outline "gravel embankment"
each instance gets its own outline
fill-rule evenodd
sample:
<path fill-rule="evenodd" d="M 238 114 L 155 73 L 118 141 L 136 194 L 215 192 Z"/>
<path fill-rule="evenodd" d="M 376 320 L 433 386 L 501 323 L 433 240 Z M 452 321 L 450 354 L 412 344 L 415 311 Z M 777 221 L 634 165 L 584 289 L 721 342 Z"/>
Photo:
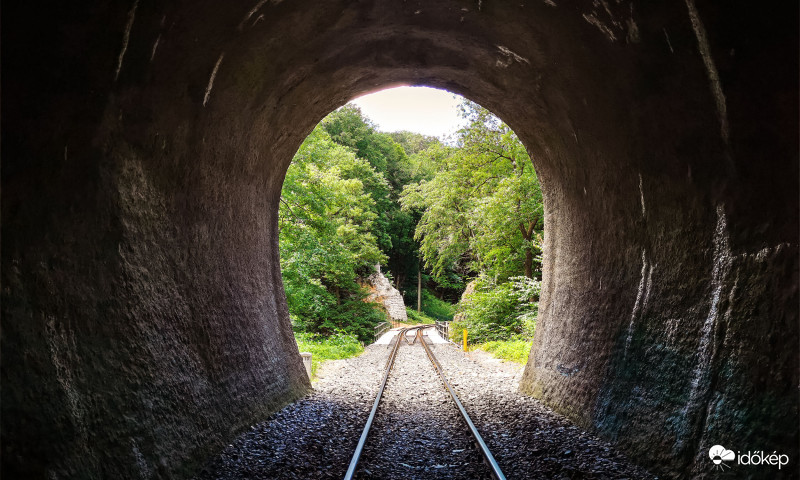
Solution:
<path fill-rule="evenodd" d="M 266 421 L 254 426 L 241 435 L 215 458 L 196 476 L 195 480 L 274 479 L 322 480 L 343 478 L 379 386 L 388 351 L 386 346 L 369 346 L 362 355 L 344 360 L 330 361 L 320 367 L 313 393 L 279 411 Z"/>
<path fill-rule="evenodd" d="M 552 411 L 533 398 L 521 394 L 516 390 L 522 375 L 523 366 L 495 359 L 485 352 L 477 351 L 465 354 L 452 346 L 433 346 L 434 352 L 464 406 L 481 433 L 504 473 L 510 479 L 538 478 L 549 479 L 653 479 L 657 478 L 642 468 L 631 463 L 607 443 L 573 425 L 568 419 Z"/>
<path fill-rule="evenodd" d="M 240 436 L 205 467 L 195 480 L 224 479 L 342 479 L 379 386 L 388 351 L 385 345 L 372 345 L 359 357 L 326 363 L 320 370 L 320 379 L 314 384 L 315 392 L 284 409 Z M 522 366 L 493 359 L 483 352 L 463 353 L 453 346 L 441 345 L 433 348 L 470 415 L 508 478 L 577 479 L 655 479 L 643 469 L 630 463 L 612 447 L 574 426 L 533 399 L 517 393 L 516 388 L 522 373 Z M 482 465 L 456 410 L 440 383 L 421 346 L 402 345 L 359 466 L 358 478 L 403 479 L 486 479 L 487 469 Z"/>

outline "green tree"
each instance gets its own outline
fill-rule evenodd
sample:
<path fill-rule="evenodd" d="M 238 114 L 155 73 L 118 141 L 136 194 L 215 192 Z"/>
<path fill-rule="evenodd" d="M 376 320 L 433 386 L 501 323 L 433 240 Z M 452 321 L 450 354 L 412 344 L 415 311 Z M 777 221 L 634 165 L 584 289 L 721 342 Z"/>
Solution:
<path fill-rule="evenodd" d="M 519 274 L 532 278 L 537 274 L 543 224 L 542 195 L 537 177 L 525 148 L 510 128 L 485 109 L 472 102 L 466 101 L 462 104 L 462 114 L 470 123 L 458 133 L 456 146 L 435 145 L 420 153 L 436 169 L 431 179 L 408 185 L 401 196 L 401 202 L 405 210 L 422 212 L 414 237 L 420 241 L 422 256 L 438 282 L 447 282 L 448 271 L 484 272 L 502 281 Z"/>
<path fill-rule="evenodd" d="M 460 339 L 464 329 L 469 330 L 469 336 L 474 343 L 514 339 L 531 340 L 535 329 L 535 319 L 538 309 L 538 299 L 541 288 L 541 282 L 524 276 L 512 277 L 506 282 L 498 284 L 485 276 L 480 276 L 474 280 L 472 293 L 468 294 L 458 306 L 458 313 L 450 327 L 451 336 L 456 342 Z"/>
<path fill-rule="evenodd" d="M 420 213 L 401 209 L 400 196 L 406 184 L 418 181 L 430 173 L 422 167 L 417 157 L 412 158 L 407 155 L 404 145 L 417 146 L 438 143 L 435 138 L 407 132 L 389 134 L 378 132 L 374 124 L 364 116 L 357 106 L 348 104 L 333 112 L 322 121 L 321 125 L 335 143 L 352 149 L 357 157 L 366 160 L 385 181 L 381 182 L 367 181 L 363 184 L 374 200 L 376 216 L 371 229 L 379 247 L 387 257 L 386 265 L 395 281 L 395 286 L 402 291 L 410 281 L 416 281 L 418 265 L 418 245 L 414 238 L 414 233 Z"/>
<path fill-rule="evenodd" d="M 367 272 L 377 263 L 385 262 L 386 257 L 381 251 L 371 230 L 376 217 L 374 199 L 366 190 L 366 184 L 379 187 L 386 184 L 385 180 L 369 163 L 355 155 L 352 150 L 334 143 L 324 129 L 316 128 L 303 143 L 288 170 L 281 195 L 279 216 L 281 264 L 290 313 L 299 329 L 313 332 L 332 333 L 337 330 L 352 331 L 365 340 L 371 335 L 371 327 L 380 320 L 380 315 L 362 301 L 364 294 L 357 282 L 358 276 Z"/>
<path fill-rule="evenodd" d="M 425 135 L 419 133 L 406 131 L 400 131 L 398 132 L 393 132 L 388 134 L 395 142 L 401 146 L 408 155 L 414 155 L 433 146 L 442 142 L 436 137 Z"/>

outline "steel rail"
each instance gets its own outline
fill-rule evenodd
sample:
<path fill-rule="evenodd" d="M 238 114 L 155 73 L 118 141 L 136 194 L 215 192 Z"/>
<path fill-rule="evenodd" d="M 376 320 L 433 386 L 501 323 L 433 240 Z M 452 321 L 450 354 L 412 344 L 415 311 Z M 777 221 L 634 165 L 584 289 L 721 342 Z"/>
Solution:
<path fill-rule="evenodd" d="M 358 443 L 355 450 L 347 471 L 343 480 L 351 480 L 355 473 L 356 468 L 373 422 L 380 402 L 398 351 L 401 344 L 401 339 L 406 341 L 409 345 L 413 344 L 416 339 L 416 335 L 410 343 L 406 337 L 406 333 L 411 330 L 418 330 L 428 325 L 404 328 L 398 332 L 397 340 L 394 345 L 388 359 L 381 385 Z"/>
<path fill-rule="evenodd" d="M 421 325 L 402 329 L 398 333 L 398 337 L 392 348 L 386 365 L 382 382 L 366 423 L 344 478 L 344 480 L 353 480 L 359 459 L 367 439 L 391 371 L 401 344 L 401 339 L 409 345 L 413 345 L 419 338 L 429 358 L 458 409 L 483 457 L 484 461 L 491 471 L 492 476 L 497 480 L 506 480 L 506 478 L 462 404 L 454 390 L 448 381 L 438 360 L 422 337 L 422 330 L 433 327 L 433 325 Z M 416 333 L 409 342 L 406 334 L 415 329 Z"/>
<path fill-rule="evenodd" d="M 492 454 L 469 416 L 460 401 L 457 395 L 447 379 L 440 364 L 430 348 L 422 338 L 421 342 L 431 362 L 432 362 L 444 385 L 450 394 L 468 428 L 493 476 L 498 480 L 506 480 L 506 478 Z M 421 336 L 422 329 L 417 330 L 417 336 Z"/>

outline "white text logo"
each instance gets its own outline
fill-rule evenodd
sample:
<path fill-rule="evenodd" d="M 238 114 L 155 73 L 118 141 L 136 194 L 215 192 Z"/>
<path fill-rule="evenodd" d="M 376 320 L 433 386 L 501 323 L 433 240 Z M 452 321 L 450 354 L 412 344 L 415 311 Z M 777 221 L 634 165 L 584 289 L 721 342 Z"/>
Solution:
<path fill-rule="evenodd" d="M 721 445 L 714 445 L 709 450 L 709 457 L 717 470 L 723 470 L 731 467 L 725 462 L 731 462 L 735 461 L 737 465 L 751 465 L 756 466 L 760 465 L 777 466 L 779 470 L 789 462 L 788 455 L 775 452 L 771 454 L 762 451 L 744 452 L 746 453 L 737 452 L 738 455 L 731 450 L 727 449 Z"/>

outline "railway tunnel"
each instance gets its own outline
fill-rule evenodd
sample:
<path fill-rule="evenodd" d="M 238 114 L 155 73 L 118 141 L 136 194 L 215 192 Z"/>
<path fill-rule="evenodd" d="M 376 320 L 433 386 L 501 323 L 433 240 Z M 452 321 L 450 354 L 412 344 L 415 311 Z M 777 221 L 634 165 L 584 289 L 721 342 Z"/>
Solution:
<path fill-rule="evenodd" d="M 544 284 L 536 336 L 520 389 L 616 444 L 636 460 L 669 478 L 704 474 L 710 445 L 785 453 L 798 462 L 798 5 L 787 2 L 766 8 L 743 2 L 530 1 L 450 0 L 438 2 L 262 0 L 157 3 L 133 1 L 43 5 L 27 2 L 5 5 L 2 21 L 2 464 L 8 478 L 183 478 L 243 429 L 305 393 L 309 387 L 291 332 L 278 259 L 277 204 L 285 170 L 303 139 L 325 114 L 360 94 L 399 84 L 425 85 L 457 92 L 493 110 L 516 131 L 532 156 L 545 196 Z"/>

